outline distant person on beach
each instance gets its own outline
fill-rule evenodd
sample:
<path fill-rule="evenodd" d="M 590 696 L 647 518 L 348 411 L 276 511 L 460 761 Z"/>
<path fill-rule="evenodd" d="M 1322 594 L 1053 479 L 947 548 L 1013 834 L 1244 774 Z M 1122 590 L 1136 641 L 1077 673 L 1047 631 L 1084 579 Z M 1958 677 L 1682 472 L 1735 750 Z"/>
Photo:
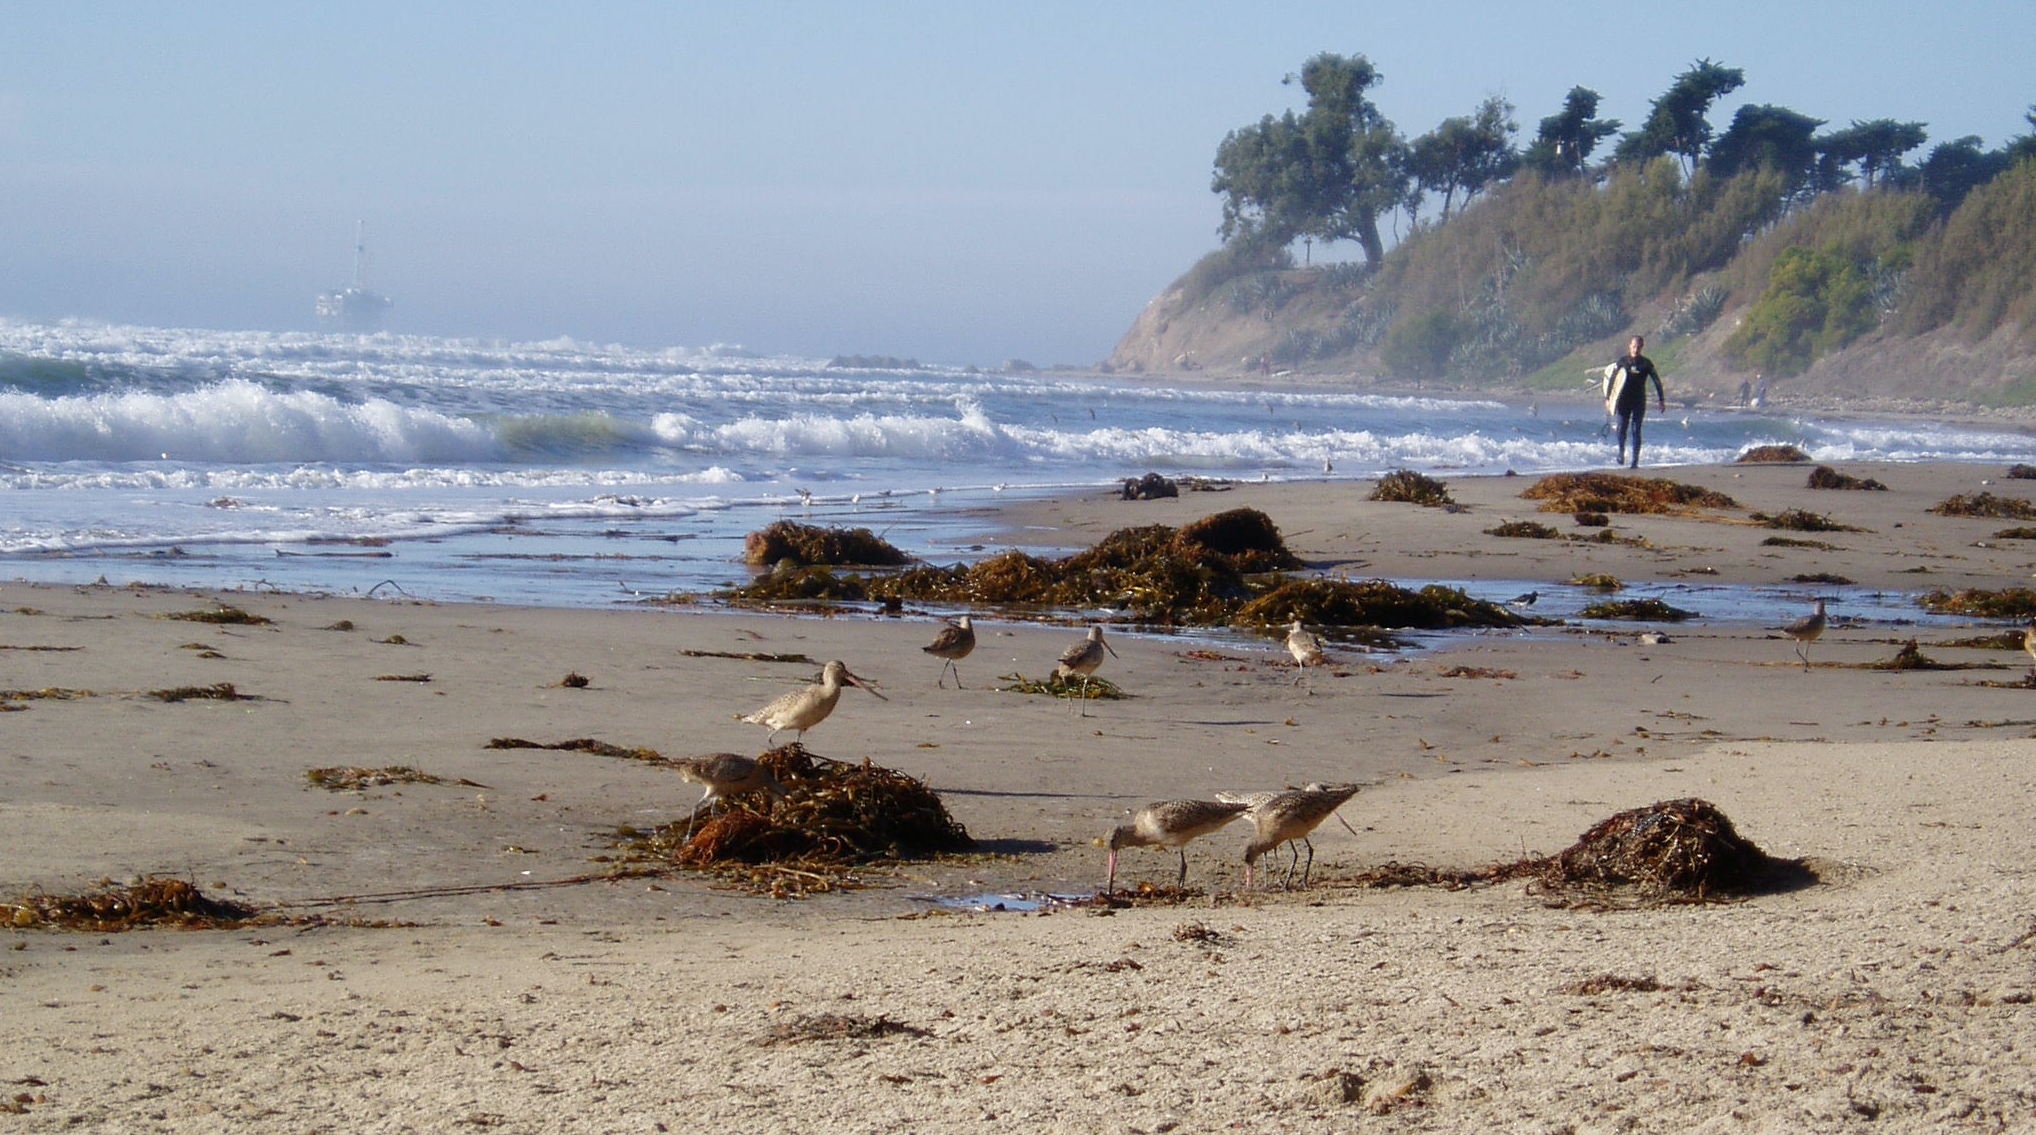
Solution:
<path fill-rule="evenodd" d="M 1739 388 L 1737 405 L 1743 408 L 1750 405 L 1752 394 L 1752 384 L 1750 380 L 1743 380 Z"/>
<path fill-rule="evenodd" d="M 1636 334 L 1629 342 L 1627 353 L 1608 368 L 1606 383 L 1607 410 L 1616 417 L 1616 435 L 1620 462 L 1630 462 L 1629 467 L 1638 468 L 1645 408 L 1646 382 L 1653 381 L 1658 410 L 1665 412 L 1665 397 L 1660 376 L 1653 362 L 1642 353 L 1645 338 Z M 1631 442 L 1630 459 L 1628 455 L 1629 433 Z"/>

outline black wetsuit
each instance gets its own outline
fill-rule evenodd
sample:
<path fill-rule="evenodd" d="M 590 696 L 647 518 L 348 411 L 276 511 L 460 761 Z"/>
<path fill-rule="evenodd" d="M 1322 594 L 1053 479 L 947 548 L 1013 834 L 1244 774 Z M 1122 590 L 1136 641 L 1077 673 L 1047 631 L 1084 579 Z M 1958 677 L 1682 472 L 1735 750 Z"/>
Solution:
<path fill-rule="evenodd" d="M 1647 380 L 1653 381 L 1657 402 L 1665 401 L 1661 380 L 1653 362 L 1643 354 L 1621 357 L 1616 364 L 1627 373 L 1613 408 L 1616 418 L 1616 433 L 1620 460 L 1627 461 L 1629 431 L 1631 444 L 1630 467 L 1638 467 L 1645 410 Z"/>

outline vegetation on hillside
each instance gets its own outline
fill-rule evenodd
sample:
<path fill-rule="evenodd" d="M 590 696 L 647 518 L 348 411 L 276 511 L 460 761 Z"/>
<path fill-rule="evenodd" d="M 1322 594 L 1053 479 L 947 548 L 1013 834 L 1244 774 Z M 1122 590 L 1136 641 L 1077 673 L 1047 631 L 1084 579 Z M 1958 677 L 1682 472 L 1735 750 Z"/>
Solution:
<path fill-rule="evenodd" d="M 1230 323 L 1263 365 L 1360 364 L 1402 379 L 1468 381 L 1523 376 L 1636 329 L 1666 341 L 1701 335 L 1729 311 L 1737 318 L 1705 342 L 1728 367 L 1778 376 L 1796 375 L 1822 357 L 1875 334 L 1916 335 L 1948 328 L 1972 341 L 2006 330 L 2036 342 L 2036 106 L 2027 115 L 2032 130 L 1988 151 L 1976 136 L 1928 145 L 1925 124 L 1878 118 L 1829 129 L 1828 121 L 1772 104 L 1742 105 L 1721 132 L 1708 119 L 1716 101 L 1747 83 L 1741 70 L 1703 59 L 1675 77 L 1636 128 L 1600 117 L 1598 92 L 1578 85 L 1522 149 L 1513 105 L 1496 96 L 1410 140 L 1372 101 L 1385 76 L 1364 56 L 1320 53 L 1289 78 L 1306 92 L 1306 107 L 1232 131 L 1216 149 L 1212 189 L 1223 199 L 1222 243 L 1169 291 L 1174 311 Z M 1299 269 L 1294 246 L 1306 242 L 1310 258 L 1336 242 L 1355 242 L 1362 260 Z M 1171 321 L 1162 318 L 1146 337 L 1162 348 Z M 1388 223 L 1406 234 L 1388 251 L 1382 229 Z"/>

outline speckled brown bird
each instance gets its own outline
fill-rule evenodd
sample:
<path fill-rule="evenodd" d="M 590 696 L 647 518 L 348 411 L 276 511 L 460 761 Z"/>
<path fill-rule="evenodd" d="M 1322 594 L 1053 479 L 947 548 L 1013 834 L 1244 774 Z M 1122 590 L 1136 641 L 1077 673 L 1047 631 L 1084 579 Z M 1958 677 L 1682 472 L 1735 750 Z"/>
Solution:
<path fill-rule="evenodd" d="M 938 684 L 944 688 L 944 679 L 949 669 L 954 672 L 959 690 L 962 686 L 956 662 L 968 656 L 976 646 L 976 636 L 970 615 L 962 615 L 941 630 L 932 643 L 923 647 L 923 651 L 945 660 Z"/>
<path fill-rule="evenodd" d="M 834 659 L 825 665 L 819 683 L 786 693 L 755 712 L 740 718 L 745 722 L 764 725 L 771 730 L 766 744 L 774 744 L 777 733 L 789 729 L 797 732 L 801 741 L 805 731 L 829 717 L 838 702 L 844 684 L 857 686 L 882 700 L 889 700 L 864 680 L 851 673 L 843 662 Z"/>
<path fill-rule="evenodd" d="M 1082 688 L 1079 700 L 1081 711 L 1085 716 L 1090 676 L 1101 666 L 1107 650 L 1110 657 L 1116 657 L 1114 649 L 1104 642 L 1102 625 L 1091 625 L 1084 641 L 1067 649 L 1060 655 L 1054 674 L 1064 681 L 1071 677 L 1081 677 Z"/>
<path fill-rule="evenodd" d="M 1136 812 L 1131 822 L 1116 827 L 1109 837 L 1106 893 L 1113 891 L 1119 851 L 1129 846 L 1156 846 L 1175 849 L 1180 857 L 1177 885 L 1184 884 L 1186 875 L 1185 844 L 1221 829 L 1246 812 L 1248 804 L 1194 800 L 1168 800 L 1149 804 Z"/>
<path fill-rule="evenodd" d="M 1817 598 L 1814 613 L 1796 621 L 1783 628 L 1783 634 L 1797 643 L 1796 649 L 1806 671 L 1810 669 L 1808 654 L 1809 645 L 1821 637 L 1827 625 L 1826 599 Z"/>
<path fill-rule="evenodd" d="M 1307 887 L 1312 867 L 1313 851 L 1309 834 L 1361 788 L 1355 784 L 1333 787 L 1311 787 L 1251 797 L 1246 805 L 1257 833 L 1245 848 L 1245 886 L 1251 888 L 1255 863 L 1265 852 L 1298 840 L 1308 851 L 1301 885 Z M 1286 874 L 1289 882 L 1300 857 L 1297 849 Z"/>
<path fill-rule="evenodd" d="M 758 791 L 766 791 L 782 799 L 788 797 L 786 790 L 764 766 L 754 759 L 731 753 L 718 753 L 705 756 L 674 760 L 670 764 L 683 780 L 703 785 L 706 791 L 689 816 L 686 837 L 689 842 L 694 819 L 702 808 L 715 802 Z"/>

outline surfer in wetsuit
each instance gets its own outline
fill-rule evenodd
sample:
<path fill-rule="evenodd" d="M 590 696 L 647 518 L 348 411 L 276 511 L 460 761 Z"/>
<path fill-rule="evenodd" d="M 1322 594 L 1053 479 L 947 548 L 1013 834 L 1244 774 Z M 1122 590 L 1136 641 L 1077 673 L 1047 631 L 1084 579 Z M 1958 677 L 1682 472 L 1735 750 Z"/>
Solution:
<path fill-rule="evenodd" d="M 1665 397 L 1660 377 L 1653 362 L 1641 353 L 1644 346 L 1644 337 L 1635 334 L 1629 342 L 1627 353 L 1611 366 L 1607 379 L 1607 410 L 1616 417 L 1616 434 L 1620 462 L 1629 461 L 1627 445 L 1630 431 L 1631 446 L 1629 467 L 1638 468 L 1645 407 L 1646 382 L 1653 381 L 1658 410 L 1665 412 Z"/>

